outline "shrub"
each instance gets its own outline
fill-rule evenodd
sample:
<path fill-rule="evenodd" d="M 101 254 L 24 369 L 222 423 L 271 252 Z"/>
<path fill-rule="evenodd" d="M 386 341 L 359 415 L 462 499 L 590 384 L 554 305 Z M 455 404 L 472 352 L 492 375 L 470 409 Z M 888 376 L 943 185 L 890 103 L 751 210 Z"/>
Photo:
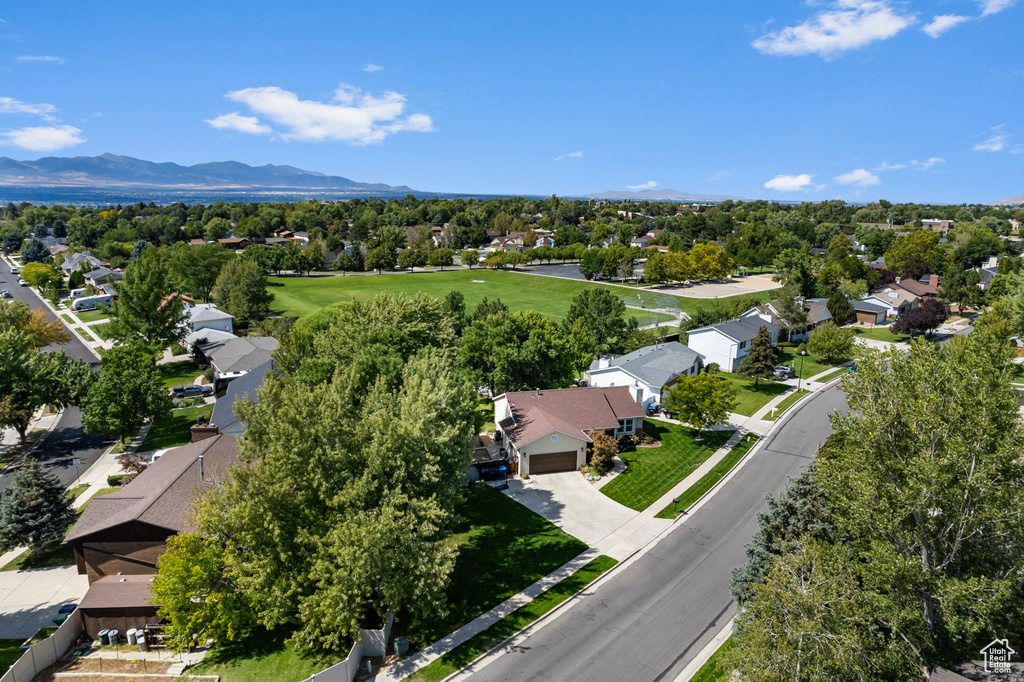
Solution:
<path fill-rule="evenodd" d="M 186 355 L 189 352 L 185 346 L 176 343 L 172 345 L 171 350 L 172 356 Z"/>
<path fill-rule="evenodd" d="M 208 367 L 203 373 L 203 376 L 207 383 L 213 383 L 214 379 L 214 375 L 215 373 L 212 367 Z"/>
<path fill-rule="evenodd" d="M 124 475 L 111 475 L 107 477 L 107 485 L 110 487 L 119 487 L 123 485 Z"/>

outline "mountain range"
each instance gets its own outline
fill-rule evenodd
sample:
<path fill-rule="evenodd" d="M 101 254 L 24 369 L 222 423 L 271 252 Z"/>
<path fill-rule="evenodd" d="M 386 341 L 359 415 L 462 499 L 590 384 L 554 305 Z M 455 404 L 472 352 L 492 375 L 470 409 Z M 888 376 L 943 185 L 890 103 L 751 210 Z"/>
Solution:
<path fill-rule="evenodd" d="M 666 188 L 664 189 L 653 189 L 637 191 L 620 191 L 612 190 L 600 193 L 588 194 L 583 198 L 598 200 L 624 200 L 647 201 L 672 201 L 702 203 L 715 203 L 730 200 L 742 200 L 742 197 L 719 195 L 691 194 Z"/>
<path fill-rule="evenodd" d="M 405 194 L 415 192 L 407 186 L 391 186 L 386 184 L 357 182 L 347 178 L 281 165 L 266 165 L 255 167 L 235 161 L 215 162 L 184 166 L 171 162 L 159 163 L 106 153 L 95 157 L 46 157 L 33 161 L 20 161 L 0 156 L 0 187 L 136 188 L 179 190 L 327 190 L 339 192 Z"/>
<path fill-rule="evenodd" d="M 1024 195 L 1019 195 L 989 203 L 988 206 L 1015 206 L 1024 204 Z"/>

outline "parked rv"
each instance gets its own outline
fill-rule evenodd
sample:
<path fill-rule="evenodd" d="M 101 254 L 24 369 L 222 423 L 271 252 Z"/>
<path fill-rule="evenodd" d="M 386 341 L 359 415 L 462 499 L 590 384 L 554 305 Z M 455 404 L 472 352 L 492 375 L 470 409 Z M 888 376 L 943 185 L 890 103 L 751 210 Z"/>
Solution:
<path fill-rule="evenodd" d="M 110 307 L 112 300 L 112 296 L 108 294 L 77 298 L 72 304 L 70 308 L 74 311 L 80 311 L 93 309 L 99 306 L 103 306 Z"/>

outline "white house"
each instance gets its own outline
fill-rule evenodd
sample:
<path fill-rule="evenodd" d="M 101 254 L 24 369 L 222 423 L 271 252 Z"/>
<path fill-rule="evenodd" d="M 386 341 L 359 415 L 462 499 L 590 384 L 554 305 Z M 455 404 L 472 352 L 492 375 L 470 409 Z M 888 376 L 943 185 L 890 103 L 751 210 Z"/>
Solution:
<path fill-rule="evenodd" d="M 198 303 L 189 307 L 186 313 L 186 323 L 190 331 L 194 332 L 204 329 L 211 329 L 229 332 L 233 332 L 233 316 L 218 309 L 214 303 Z"/>
<path fill-rule="evenodd" d="M 705 364 L 717 363 L 724 372 L 737 372 L 744 357 L 748 354 L 750 346 L 760 327 L 766 327 L 770 335 L 773 347 L 778 341 L 781 327 L 758 317 L 746 317 L 726 321 L 689 331 L 688 346 L 703 357 Z"/>
<path fill-rule="evenodd" d="M 644 410 L 634 399 L 628 386 L 606 388 L 576 388 L 513 392 L 494 397 L 495 441 L 506 448 L 506 454 L 519 474 L 534 474 L 575 470 L 585 465 L 587 445 L 592 442 L 590 434 L 602 431 L 614 437 L 642 433 Z"/>
<path fill-rule="evenodd" d="M 677 341 L 642 348 L 631 353 L 613 358 L 597 358 L 585 375 L 591 386 L 600 387 L 628 386 L 636 402 L 646 408 L 651 405 L 660 405 L 664 397 L 664 392 L 678 381 L 679 376 L 692 376 L 698 374 L 703 366 L 703 356 Z"/>
<path fill-rule="evenodd" d="M 806 299 L 802 301 L 801 309 L 807 314 L 807 326 L 801 330 L 795 330 L 789 334 L 790 339 L 807 339 L 810 331 L 824 324 L 833 318 L 827 308 L 827 299 Z M 752 308 L 739 317 L 748 318 L 758 317 L 763 320 L 782 327 L 780 311 L 782 303 L 777 299 L 768 303 Z"/>

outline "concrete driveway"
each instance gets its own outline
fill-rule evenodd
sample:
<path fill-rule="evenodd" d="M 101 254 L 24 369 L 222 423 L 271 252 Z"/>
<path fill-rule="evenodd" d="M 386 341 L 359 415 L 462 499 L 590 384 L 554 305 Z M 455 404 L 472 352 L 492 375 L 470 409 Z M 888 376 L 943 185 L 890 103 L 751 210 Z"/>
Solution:
<path fill-rule="evenodd" d="M 19 571 L 0 571 L 0 639 L 22 639 L 32 636 L 40 627 L 54 626 L 52 621 L 61 605 L 80 601 L 88 589 L 88 578 L 84 575 L 78 575 L 76 566 L 72 565 Z"/>
<path fill-rule="evenodd" d="M 567 533 L 592 546 L 634 517 L 637 512 L 614 501 L 602 494 L 587 482 L 578 471 L 532 475 L 528 480 L 510 479 L 508 495 L 531 510 L 552 522 Z"/>

